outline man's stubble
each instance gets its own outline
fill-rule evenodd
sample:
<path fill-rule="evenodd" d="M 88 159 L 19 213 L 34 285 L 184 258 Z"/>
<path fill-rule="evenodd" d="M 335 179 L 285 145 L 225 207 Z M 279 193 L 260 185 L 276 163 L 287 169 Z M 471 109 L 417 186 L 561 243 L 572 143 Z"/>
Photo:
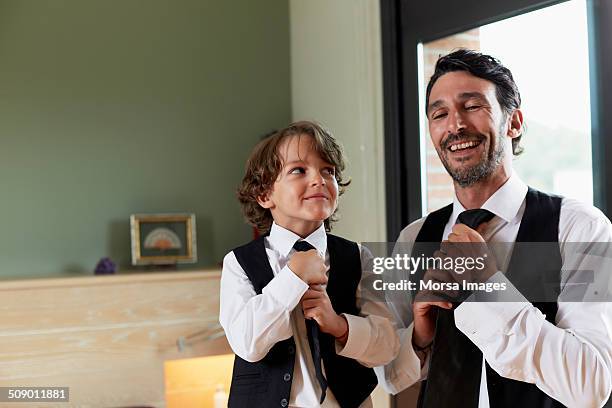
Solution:
<path fill-rule="evenodd" d="M 447 156 L 448 152 L 447 147 L 449 143 L 462 140 L 480 140 L 482 144 L 487 138 L 481 134 L 462 133 L 459 135 L 456 134 L 447 136 L 441 144 L 440 148 L 437 152 L 439 157 L 447 171 L 454 181 L 460 186 L 464 188 L 469 187 L 480 181 L 484 180 L 493 174 L 502 162 L 504 151 L 502 131 L 504 126 L 504 120 L 496 136 L 495 150 L 485 151 L 483 156 L 476 165 L 466 167 L 452 168 L 449 163 Z"/>

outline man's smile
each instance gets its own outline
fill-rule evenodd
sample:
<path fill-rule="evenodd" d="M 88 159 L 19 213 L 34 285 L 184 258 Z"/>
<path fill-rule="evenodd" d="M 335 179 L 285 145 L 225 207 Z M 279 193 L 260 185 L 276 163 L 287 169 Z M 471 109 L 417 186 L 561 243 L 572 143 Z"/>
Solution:
<path fill-rule="evenodd" d="M 481 144 L 481 141 L 473 140 L 471 141 L 467 141 L 454 143 L 449 146 L 448 149 L 452 152 L 457 152 L 469 149 L 473 149 L 474 148 Z"/>

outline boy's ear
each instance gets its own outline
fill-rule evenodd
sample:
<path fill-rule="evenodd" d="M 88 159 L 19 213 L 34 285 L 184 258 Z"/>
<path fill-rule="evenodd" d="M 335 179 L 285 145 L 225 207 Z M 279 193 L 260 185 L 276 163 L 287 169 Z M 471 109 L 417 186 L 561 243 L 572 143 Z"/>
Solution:
<path fill-rule="evenodd" d="M 266 209 L 270 209 L 273 208 L 274 204 L 272 200 L 270 199 L 269 194 L 265 194 L 258 197 L 257 200 L 258 204 L 262 207 Z"/>

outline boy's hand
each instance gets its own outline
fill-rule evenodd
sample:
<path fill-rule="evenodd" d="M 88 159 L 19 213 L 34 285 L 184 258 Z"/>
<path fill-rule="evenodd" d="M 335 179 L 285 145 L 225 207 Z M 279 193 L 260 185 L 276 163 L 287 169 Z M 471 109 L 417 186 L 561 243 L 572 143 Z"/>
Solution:
<path fill-rule="evenodd" d="M 304 295 L 301 302 L 305 318 L 310 319 L 314 319 L 318 324 L 322 332 L 327 333 L 333 336 L 343 344 L 345 344 L 348 337 L 348 324 L 345 318 L 337 314 L 333 308 L 330 300 L 325 290 L 318 285 L 313 285 Z"/>
<path fill-rule="evenodd" d="M 327 283 L 327 276 L 326 274 L 327 268 L 322 257 L 318 254 L 316 250 L 312 249 L 311 250 L 302 252 L 295 252 L 288 263 L 289 269 L 293 272 L 308 285 L 318 285 Z"/>

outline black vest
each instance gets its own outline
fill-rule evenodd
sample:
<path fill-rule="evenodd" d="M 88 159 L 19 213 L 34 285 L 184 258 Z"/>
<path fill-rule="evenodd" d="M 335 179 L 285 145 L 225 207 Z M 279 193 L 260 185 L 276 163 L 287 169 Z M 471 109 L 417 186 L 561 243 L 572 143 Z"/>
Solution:
<path fill-rule="evenodd" d="M 252 363 L 235 356 L 228 407 L 232 408 L 237 407 L 256 408 L 263 407 L 286 407 L 289 403 L 295 356 L 295 342 L 293 337 L 276 343 L 262 360 Z M 320 333 L 320 344 L 328 385 L 341 407 L 346 408 L 358 407 L 371 393 L 377 384 L 377 379 L 372 369 L 363 366 L 355 360 L 337 355 L 335 349 L 335 339 L 327 333 Z M 336 313 L 359 314 L 355 296 L 361 277 L 361 265 L 359 249 L 356 243 L 328 234 L 327 243 L 330 259 L 330 266 L 327 292 Z M 237 260 L 249 278 L 257 294 L 261 294 L 263 289 L 274 277 L 264 246 L 264 236 L 234 250 Z"/>
<path fill-rule="evenodd" d="M 436 330 L 444 333 L 443 340 L 452 345 L 452 352 L 455 366 L 461 367 L 460 372 L 446 372 L 445 362 L 436 358 L 436 345 L 433 346 L 429 370 L 442 370 L 447 379 L 446 389 L 436 390 L 427 388 L 427 381 L 422 382 L 418 405 L 422 408 L 478 408 L 481 375 L 482 353 L 465 335 L 456 328 L 452 314 L 441 312 L 438 318 Z M 506 274 L 511 283 L 529 299 L 543 298 L 543 293 L 550 293 L 551 282 L 559 282 L 559 276 L 562 264 L 559 246 L 547 246 L 549 253 L 543 253 L 537 258 L 523 256 L 519 253 L 521 246 L 515 246 Z M 561 197 L 548 195 L 530 188 L 527 192 L 525 210 L 515 242 L 558 242 Z M 502 377 L 486 363 L 487 388 L 491 408 L 544 408 L 563 407 L 564 405 L 549 396 L 532 384 Z M 416 239 L 415 250 L 429 250 L 432 246 L 418 247 L 418 243 L 433 242 L 440 242 L 446 225 L 452 213 L 452 204 L 430 214 L 425 221 Z M 554 324 L 558 306 L 556 302 L 540 303 L 535 302 L 532 304 L 543 313 L 548 321 Z M 537 271 L 537 278 L 526 280 L 524 271 Z M 561 287 L 557 286 L 554 290 L 559 293 Z M 424 272 L 419 270 L 421 280 Z"/>

